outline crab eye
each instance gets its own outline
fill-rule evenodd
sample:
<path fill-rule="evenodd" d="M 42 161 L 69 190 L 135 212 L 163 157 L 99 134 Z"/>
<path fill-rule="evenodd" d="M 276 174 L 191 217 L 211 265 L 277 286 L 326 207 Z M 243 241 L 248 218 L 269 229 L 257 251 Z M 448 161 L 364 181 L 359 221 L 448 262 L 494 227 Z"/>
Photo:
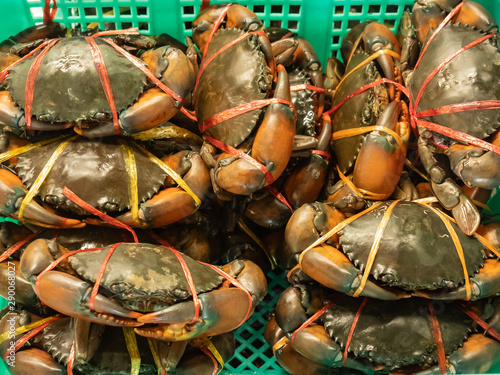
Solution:
<path fill-rule="evenodd" d="M 120 283 L 115 283 L 110 286 L 110 290 L 114 293 L 119 294 L 124 294 L 129 288 L 129 287 L 126 283 L 122 282 Z"/>

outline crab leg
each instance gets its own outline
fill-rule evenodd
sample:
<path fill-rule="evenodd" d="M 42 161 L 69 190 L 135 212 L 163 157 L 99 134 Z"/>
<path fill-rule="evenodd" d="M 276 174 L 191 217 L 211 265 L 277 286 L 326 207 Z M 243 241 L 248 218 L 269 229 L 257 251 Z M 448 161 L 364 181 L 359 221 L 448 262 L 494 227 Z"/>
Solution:
<path fill-rule="evenodd" d="M 295 132 L 295 123 L 293 110 L 285 104 L 276 103 L 269 105 L 265 113 L 264 118 L 257 132 L 252 149 L 252 157 L 265 166 L 274 180 L 280 176 L 288 163 L 292 152 Z M 237 159 L 231 162 L 234 157 L 227 154 L 222 154 L 214 171 L 214 182 L 221 188 L 234 194 L 249 195 L 267 185 L 265 175 L 260 169 L 243 159 Z M 278 66 L 278 77 L 274 97 L 291 102 L 290 88 L 287 74 L 283 66 Z M 275 142 L 279 137 L 280 141 L 278 147 Z"/>
<path fill-rule="evenodd" d="M 455 369 L 460 369 L 460 372 L 465 374 L 480 373 L 487 373 L 500 356 L 500 344 L 496 341 L 481 334 L 477 333 L 472 335 L 464 342 L 463 346 L 459 348 L 447 358 L 448 366 L 451 370 L 450 373 L 455 373 Z M 441 373 L 437 365 L 427 370 L 417 372 L 418 375 L 439 375 Z"/>
<path fill-rule="evenodd" d="M 17 218 L 17 212 L 26 193 L 25 187 L 21 180 L 13 173 L 6 169 L 0 169 L 0 213 L 10 217 Z M 80 228 L 86 225 L 78 220 L 61 217 L 46 210 L 34 201 L 30 201 L 24 211 L 24 216 L 25 220 L 34 224 L 46 227 L 65 228 Z"/>
<path fill-rule="evenodd" d="M 348 258 L 339 250 L 331 246 L 325 245 L 316 247 L 302 254 L 300 263 L 300 267 L 304 272 L 323 285 L 327 287 L 344 293 L 352 296 L 360 284 L 362 277 L 362 272 L 352 264 Z M 408 295 L 402 291 L 392 290 L 387 290 L 368 280 L 360 295 L 363 296 L 386 300 L 394 300 L 407 297 Z"/>
<path fill-rule="evenodd" d="M 431 189 L 436 197 L 445 209 L 451 210 L 452 214 L 461 230 L 468 235 L 474 233 L 478 227 L 480 222 L 480 216 L 479 212 L 471 200 L 466 196 L 455 182 L 446 176 L 445 171 L 440 168 L 429 147 L 429 140 L 433 137 L 430 131 L 426 130 L 422 132 L 418 142 L 418 152 L 423 165 L 430 176 Z"/>
<path fill-rule="evenodd" d="M 486 259 L 482 268 L 474 277 L 470 278 L 470 281 L 472 289 L 472 293 L 471 300 L 475 300 L 495 295 L 500 292 L 500 261 L 496 259 Z M 460 286 L 460 287 L 443 292 L 444 291 L 417 291 L 413 293 L 413 295 L 426 298 L 437 299 L 467 299 L 467 294 L 465 286 Z"/>
<path fill-rule="evenodd" d="M 141 316 L 138 321 L 142 323 L 154 323 L 158 325 L 152 328 L 135 328 L 135 332 L 142 336 L 168 341 L 176 341 L 189 339 L 200 336 L 211 336 L 234 330 L 249 316 L 249 311 L 253 312 L 254 306 L 265 296 L 267 284 L 263 273 L 260 268 L 250 261 L 235 261 L 222 268 L 230 275 L 232 270 L 239 272 L 237 279 L 252 296 L 252 305 L 249 307 L 250 301 L 247 293 L 241 289 L 228 286 L 224 284 L 218 289 L 198 295 L 201 305 L 199 320 L 191 324 L 195 311 L 194 301 L 182 302 L 159 311 Z"/>

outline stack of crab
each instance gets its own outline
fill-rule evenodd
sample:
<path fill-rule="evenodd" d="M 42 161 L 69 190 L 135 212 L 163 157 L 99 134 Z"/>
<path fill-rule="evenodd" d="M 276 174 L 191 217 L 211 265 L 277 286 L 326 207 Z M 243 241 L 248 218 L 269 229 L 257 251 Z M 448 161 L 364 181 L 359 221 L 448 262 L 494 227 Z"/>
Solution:
<path fill-rule="evenodd" d="M 295 211 L 286 226 L 284 252 L 280 255 L 291 286 L 282 294 L 266 329 L 266 340 L 272 346 L 277 361 L 290 373 L 326 374 L 343 365 L 354 371 L 431 374 L 462 373 L 484 373 L 500 362 L 500 299 L 499 222 L 479 212 L 500 182 L 499 103 L 500 57 L 498 28 L 496 22 L 484 8 L 472 1 L 416 1 L 411 14 L 405 12 L 396 37 L 382 24 L 366 23 L 354 27 L 342 42 L 342 62 L 333 58 L 328 61 L 325 84 L 329 105 L 323 116 L 330 115 L 333 129 L 331 146 L 336 156 L 336 169 L 319 200 L 305 204 Z"/>
<path fill-rule="evenodd" d="M 45 25 L 32 28 L 1 44 L 0 107 L 1 140 L 0 213 L 9 219 L 1 223 L 0 240 L 6 249 L 2 257 L 2 285 L 16 284 L 15 308 L 3 314 L 1 348 L 7 359 L 16 352 L 16 371 L 46 374 L 146 374 L 173 370 L 183 374 L 216 373 L 235 352 L 232 331 L 244 323 L 267 293 L 265 273 L 279 265 L 286 269 L 291 286 L 283 293 L 265 331 L 278 363 L 291 373 L 325 374 L 342 365 L 361 372 L 484 372 L 500 359 L 500 300 L 494 296 L 500 292 L 500 226 L 479 211 L 500 181 L 499 112 L 500 45 L 497 25 L 487 11 L 472 1 L 416 2 L 412 14 L 405 12 L 397 37 L 381 23 L 363 23 L 352 29 L 342 43 L 342 61 L 332 58 L 326 64 L 326 76 L 311 43 L 286 29 L 266 28 L 256 14 L 238 4 L 203 5 L 193 24 L 193 39 L 185 45 L 165 35 L 149 38 L 134 30 L 70 32 L 51 20 L 48 5 Z M 11 317 L 15 321 L 17 341 L 13 349 L 6 344 Z M 13 303 L 8 287 L 1 294 Z"/>

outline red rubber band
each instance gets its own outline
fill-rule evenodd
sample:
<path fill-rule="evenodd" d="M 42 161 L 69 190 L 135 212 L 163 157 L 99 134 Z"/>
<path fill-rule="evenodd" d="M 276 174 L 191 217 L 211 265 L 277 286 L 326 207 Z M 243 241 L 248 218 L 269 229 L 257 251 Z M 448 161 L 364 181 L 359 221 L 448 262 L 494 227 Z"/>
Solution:
<path fill-rule="evenodd" d="M 264 165 L 260 163 L 249 155 L 233 147 L 215 139 L 209 136 L 205 135 L 204 137 L 211 143 L 215 146 L 227 153 L 238 157 L 246 161 L 261 171 L 265 175 L 265 179 L 268 185 L 271 185 L 275 180 L 271 173 L 267 169 Z"/>
<path fill-rule="evenodd" d="M 203 0 L 201 6 L 200 4 L 199 12 L 203 11 L 205 9 L 210 6 L 210 0 Z"/>
<path fill-rule="evenodd" d="M 220 274 L 236 287 L 240 289 L 246 293 L 249 299 L 249 307 L 246 315 L 243 320 L 235 329 L 239 328 L 249 317 L 251 313 L 253 304 L 253 300 L 251 295 L 249 291 L 238 281 L 234 278 L 225 272 L 221 269 L 213 265 L 199 261 L 197 262 L 199 263 L 209 267 L 213 269 Z"/>
<path fill-rule="evenodd" d="M 307 90 L 323 93 L 325 92 L 325 89 L 313 85 L 307 84 L 298 84 L 300 85 L 295 85 L 290 87 L 290 91 L 294 92 L 296 91 Z"/>
<path fill-rule="evenodd" d="M 193 319 L 189 324 L 193 324 L 198 321 L 200 313 L 200 301 L 197 294 L 196 289 L 192 275 L 186 262 L 179 252 L 170 246 L 164 246 L 172 251 L 179 261 L 185 275 L 188 286 L 191 292 L 193 297 L 193 301 L 195 309 L 195 313 Z"/>
<path fill-rule="evenodd" d="M 317 150 L 313 150 L 312 149 L 311 154 L 315 155 L 319 155 L 325 157 L 329 160 L 331 160 L 332 159 L 331 154 L 325 151 Z"/>
<path fill-rule="evenodd" d="M 459 303 L 459 306 L 464 313 L 466 314 L 477 323 L 486 331 L 496 340 L 500 343 L 500 334 L 492 327 L 485 321 L 479 317 L 479 316 L 463 303 Z"/>
<path fill-rule="evenodd" d="M 438 65 L 425 80 L 421 87 L 419 91 L 412 107 L 416 112 L 416 110 L 425 90 L 429 83 L 435 76 L 439 71 L 453 59 L 461 53 L 479 44 L 488 39 L 492 38 L 493 36 L 492 34 L 488 34 L 474 41 L 459 49 L 449 56 Z"/>
<path fill-rule="evenodd" d="M 64 254 L 55 260 L 48 266 L 37 276 L 35 284 L 35 291 L 38 296 L 40 291 L 39 287 L 39 283 L 41 278 L 45 273 L 50 271 L 53 269 L 65 259 L 73 255 L 81 252 L 94 251 L 102 249 L 100 246 L 99 248 L 95 248 L 83 249 L 71 251 L 65 254 Z"/>
<path fill-rule="evenodd" d="M 293 36 L 294 34 L 295 33 L 291 31 L 287 33 L 281 38 L 281 40 L 289 38 Z"/>
<path fill-rule="evenodd" d="M 181 108 L 181 112 L 185 114 L 188 118 L 197 122 L 198 120 L 194 111 L 191 111 L 187 110 L 183 105 Z"/>
<path fill-rule="evenodd" d="M 72 369 L 75 359 L 75 344 L 74 340 L 70 351 L 70 352 L 67 365 L 67 375 L 71 375 L 73 374 Z"/>
<path fill-rule="evenodd" d="M 386 78 L 381 78 L 381 79 L 366 85 L 362 87 L 348 95 L 339 103 L 327 111 L 323 113 L 323 116 L 329 115 L 334 112 L 344 104 L 348 100 L 360 94 L 365 91 L 382 83 L 387 83 L 395 85 L 399 89 L 408 97 L 411 97 L 410 93 L 408 89 L 402 85 L 394 81 L 390 80 Z"/>
<path fill-rule="evenodd" d="M 209 43 L 211 42 L 215 33 L 219 28 L 221 24 L 228 12 L 229 9 L 233 4 L 229 2 L 223 10 L 221 14 L 212 27 L 208 36 L 202 56 L 202 62 L 205 58 L 207 53 Z"/>
<path fill-rule="evenodd" d="M 173 99 L 177 101 L 182 102 L 184 98 L 181 97 L 166 85 L 160 80 L 145 66 L 143 62 L 122 48 L 117 45 L 112 41 L 106 38 L 102 39 L 106 42 L 130 61 L 150 79 L 159 88 L 167 94 Z"/>
<path fill-rule="evenodd" d="M 363 301 L 362 301 L 356 314 L 352 324 L 350 330 L 346 343 L 344 353 L 342 366 L 345 366 L 347 361 L 348 355 L 348 349 L 350 345 L 354 332 L 355 329 L 359 320 L 361 313 L 368 299 L 367 297 L 364 297 Z"/>
<path fill-rule="evenodd" d="M 46 322 L 40 326 L 35 328 L 24 335 L 18 340 L 16 342 L 14 348 L 14 352 L 16 352 L 27 342 L 32 338 L 37 335 L 37 334 L 51 323 L 56 320 L 60 320 L 63 316 L 56 315 L 58 316 L 55 316 L 50 320 Z M 8 352 L 8 351 L 4 354 L 3 359 L 5 360 L 7 356 Z"/>
<path fill-rule="evenodd" d="M 293 345 L 294 340 L 297 333 L 308 326 L 317 319 L 329 309 L 334 303 L 334 301 L 330 301 L 329 303 L 324 306 L 318 311 L 305 321 L 300 327 L 296 329 L 292 336 L 290 341 Z"/>
<path fill-rule="evenodd" d="M 496 109 L 500 108 L 500 100 L 484 100 L 481 101 L 462 103 L 447 105 L 423 111 L 416 113 L 416 118 L 420 118 L 437 115 L 461 112 L 466 111 L 479 110 L 492 109 Z"/>
<path fill-rule="evenodd" d="M 431 301 L 428 301 L 429 317 L 431 322 L 432 332 L 437 346 L 438 362 L 439 367 L 440 371 L 443 375 L 447 375 L 446 359 L 443 340 L 437 317 L 433 309 Z"/>
<path fill-rule="evenodd" d="M 47 45 L 40 53 L 35 59 L 31 66 L 27 76 L 25 90 L 25 121 L 28 129 L 31 130 L 31 113 L 34 96 L 35 84 L 37 76 L 44 58 L 52 46 L 53 46 L 61 39 L 52 39 Z"/>
<path fill-rule="evenodd" d="M 97 216 L 113 226 L 125 229 L 131 233 L 134 239 L 134 242 L 137 243 L 139 242 L 137 236 L 135 232 L 132 228 L 116 219 L 111 217 L 104 213 L 98 210 L 83 200 L 74 193 L 68 188 L 64 187 L 62 191 L 62 194 L 82 208 Z"/>
<path fill-rule="evenodd" d="M 14 62 L 0 72 L 0 82 L 1 82 L 7 77 L 9 73 L 9 69 L 30 57 L 38 51 L 48 45 L 50 41 L 47 40 L 42 43 L 37 47 L 33 50 L 18 60 Z"/>
<path fill-rule="evenodd" d="M 214 367 L 213 371 L 211 375 L 216 375 L 217 373 L 218 367 L 218 363 L 216 359 L 209 349 L 204 345 L 203 344 L 199 346 L 199 347 L 202 352 L 209 357 L 210 357 L 213 363 Z"/>
<path fill-rule="evenodd" d="M 289 208 L 289 209 L 293 214 L 293 209 L 289 203 L 286 199 L 277 189 L 269 185 L 263 188 L 269 191 L 269 192 L 285 205 Z"/>
<path fill-rule="evenodd" d="M 101 281 L 103 277 L 108 263 L 112 255 L 116 249 L 120 244 L 123 244 L 123 242 L 119 243 L 112 244 L 108 251 L 98 273 L 91 292 L 89 300 L 89 308 L 90 310 L 94 310 L 94 305 L 95 299 L 98 293 L 98 291 Z"/>
<path fill-rule="evenodd" d="M 436 36 L 439 32 L 456 14 L 464 4 L 466 0 L 464 0 L 456 6 L 445 18 L 432 34 L 428 41 L 422 50 L 421 54 L 420 55 L 414 68 L 414 70 L 418 67 L 430 43 Z"/>
<path fill-rule="evenodd" d="M 45 2 L 43 14 L 43 24 L 47 25 L 52 23 L 56 15 L 57 11 L 57 5 L 56 0 L 49 0 L 45 0 Z M 50 8 L 50 2 L 52 1 L 53 6 L 51 10 Z"/>
<path fill-rule="evenodd" d="M 0 262 L 4 261 L 12 255 L 22 246 L 44 231 L 45 230 L 40 230 L 29 235 L 24 239 L 19 241 L 15 244 L 8 248 L 0 257 Z"/>
<path fill-rule="evenodd" d="M 107 99 L 110 109 L 112 113 L 113 123 L 116 135 L 120 135 L 121 133 L 119 125 L 118 116 L 114 97 L 109 76 L 107 71 L 103 57 L 95 40 L 93 37 L 84 37 L 88 45 L 103 89 Z"/>
<path fill-rule="evenodd" d="M 105 36 L 114 35 L 138 35 L 140 34 L 138 30 L 138 28 L 128 28 L 126 29 L 116 30 L 112 30 L 100 31 L 96 33 L 91 36 L 93 38 Z"/>
<path fill-rule="evenodd" d="M 283 99 L 277 98 L 269 98 L 265 99 L 257 100 L 234 107 L 228 109 L 218 113 L 204 120 L 200 127 L 200 132 L 204 133 L 213 126 L 214 126 L 222 122 L 242 114 L 274 104 L 282 104 L 287 105 L 291 107 L 295 110 L 292 103 Z"/>

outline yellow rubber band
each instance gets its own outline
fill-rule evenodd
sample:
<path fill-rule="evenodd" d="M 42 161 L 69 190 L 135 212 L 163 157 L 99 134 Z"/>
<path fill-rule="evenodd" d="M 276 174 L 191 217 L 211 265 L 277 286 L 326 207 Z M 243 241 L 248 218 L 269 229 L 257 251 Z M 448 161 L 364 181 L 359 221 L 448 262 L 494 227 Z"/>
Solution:
<path fill-rule="evenodd" d="M 446 227 L 453 241 L 458 255 L 463 268 L 465 279 L 466 296 L 467 300 L 471 300 L 471 287 L 468 273 L 462 247 L 457 234 L 455 230 L 448 219 L 445 214 L 441 213 L 440 211 L 429 205 L 423 204 L 425 206 L 429 208 L 438 215 L 438 217 L 442 220 Z"/>
<path fill-rule="evenodd" d="M 161 160 L 151 153 L 142 147 L 136 144 L 133 145 L 144 154 L 148 159 L 156 164 L 163 170 L 187 193 L 192 197 L 196 204 L 196 210 L 201 205 L 201 201 L 191 189 L 179 175 Z"/>
<path fill-rule="evenodd" d="M 355 186 L 353 182 L 342 173 L 337 164 L 337 171 L 341 180 L 357 195 L 361 198 L 365 198 L 375 200 L 383 200 L 387 197 L 386 196 L 385 194 L 380 194 L 374 193 L 364 189 L 361 189 Z"/>
<path fill-rule="evenodd" d="M 321 244 L 327 240 L 336 233 L 344 228 L 353 221 L 380 206 L 383 202 L 379 202 L 366 209 L 363 211 L 344 220 L 329 231 L 313 243 L 302 252 L 299 258 L 299 267 L 301 264 L 304 254 L 313 248 Z"/>
<path fill-rule="evenodd" d="M 205 337 L 206 338 L 202 338 L 203 345 L 209 350 L 217 361 L 221 366 L 217 373 L 218 374 L 222 371 L 222 367 L 223 369 L 225 363 L 220 353 L 211 340 Z"/>
<path fill-rule="evenodd" d="M 131 148 L 123 139 L 119 139 L 121 149 L 125 163 L 125 166 L 128 178 L 129 190 L 129 198 L 130 210 L 134 224 L 137 226 L 141 226 L 138 214 L 139 208 L 138 185 L 138 180 L 137 167 L 134 154 Z"/>
<path fill-rule="evenodd" d="M 159 355 L 158 350 L 157 343 L 158 342 L 150 338 L 147 339 L 147 340 L 157 369 L 159 375 L 161 374 L 161 370 L 163 369 Z"/>
<path fill-rule="evenodd" d="M 55 315 L 55 316 L 50 317 L 31 323 L 27 325 L 21 326 L 15 329 L 15 336 L 32 330 L 44 324 L 58 316 L 59 315 Z M 11 335 L 11 332 L 7 331 L 0 335 L 0 344 L 4 342 L 9 339 L 9 335 Z"/>
<path fill-rule="evenodd" d="M 26 207 L 31 201 L 34 197 L 50 172 L 57 159 L 62 153 L 67 145 L 78 137 L 80 137 L 77 135 L 67 139 L 60 143 L 47 162 L 40 173 L 31 187 L 23 200 L 19 210 L 18 217 L 21 222 L 23 219 L 23 214 Z"/>
<path fill-rule="evenodd" d="M 126 344 L 131 360 L 131 375 L 139 375 L 140 371 L 141 362 L 141 358 L 137 344 L 137 342 L 133 328 L 129 327 L 122 327 Z"/>
<path fill-rule="evenodd" d="M 373 131 L 379 131 L 387 133 L 393 137 L 394 137 L 399 147 L 400 152 L 405 152 L 406 146 L 398 133 L 386 127 L 378 125 L 373 125 L 371 126 L 360 127 L 358 128 L 346 129 L 335 132 L 332 135 L 332 142 L 339 139 L 346 138 L 367 133 Z"/>
<path fill-rule="evenodd" d="M 272 348 L 273 352 L 273 353 L 277 350 L 283 346 L 287 345 L 290 341 L 286 336 L 283 336 L 279 341 L 274 344 Z"/>
<path fill-rule="evenodd" d="M 29 151 L 35 148 L 42 146 L 67 138 L 67 136 L 60 136 L 55 138 L 27 145 L 20 147 L 4 152 L 0 154 L 0 163 L 2 163 L 11 158 Z"/>
<path fill-rule="evenodd" d="M 401 200 L 396 200 L 388 207 L 381 220 L 379 224 L 375 233 L 374 241 L 371 248 L 362 278 L 362 280 L 359 286 L 353 295 L 353 297 L 358 297 L 363 290 L 367 281 L 369 275 L 379 248 L 383 233 L 390 219 L 392 212 L 394 208 Z"/>
<path fill-rule="evenodd" d="M 346 79 L 353 73 L 357 70 L 363 67 L 363 66 L 376 59 L 380 56 L 384 54 L 388 54 L 396 59 L 400 60 L 400 55 L 393 51 L 388 49 L 383 49 L 376 52 L 356 66 L 343 77 L 337 86 L 338 87 L 342 84 L 345 79 Z M 335 95 L 338 90 L 337 90 L 333 93 L 332 100 L 332 104 L 334 101 Z"/>
<path fill-rule="evenodd" d="M 428 177 L 425 175 L 413 165 L 410 160 L 406 158 L 405 160 L 405 164 L 411 169 L 415 172 L 421 177 L 427 181 L 429 181 Z"/>
<path fill-rule="evenodd" d="M 238 219 L 238 225 L 253 241 L 257 243 L 257 244 L 264 252 L 268 259 L 271 264 L 272 270 L 273 270 L 277 267 L 277 263 L 274 257 L 272 257 L 267 249 L 260 239 L 255 235 L 242 219 Z"/>

